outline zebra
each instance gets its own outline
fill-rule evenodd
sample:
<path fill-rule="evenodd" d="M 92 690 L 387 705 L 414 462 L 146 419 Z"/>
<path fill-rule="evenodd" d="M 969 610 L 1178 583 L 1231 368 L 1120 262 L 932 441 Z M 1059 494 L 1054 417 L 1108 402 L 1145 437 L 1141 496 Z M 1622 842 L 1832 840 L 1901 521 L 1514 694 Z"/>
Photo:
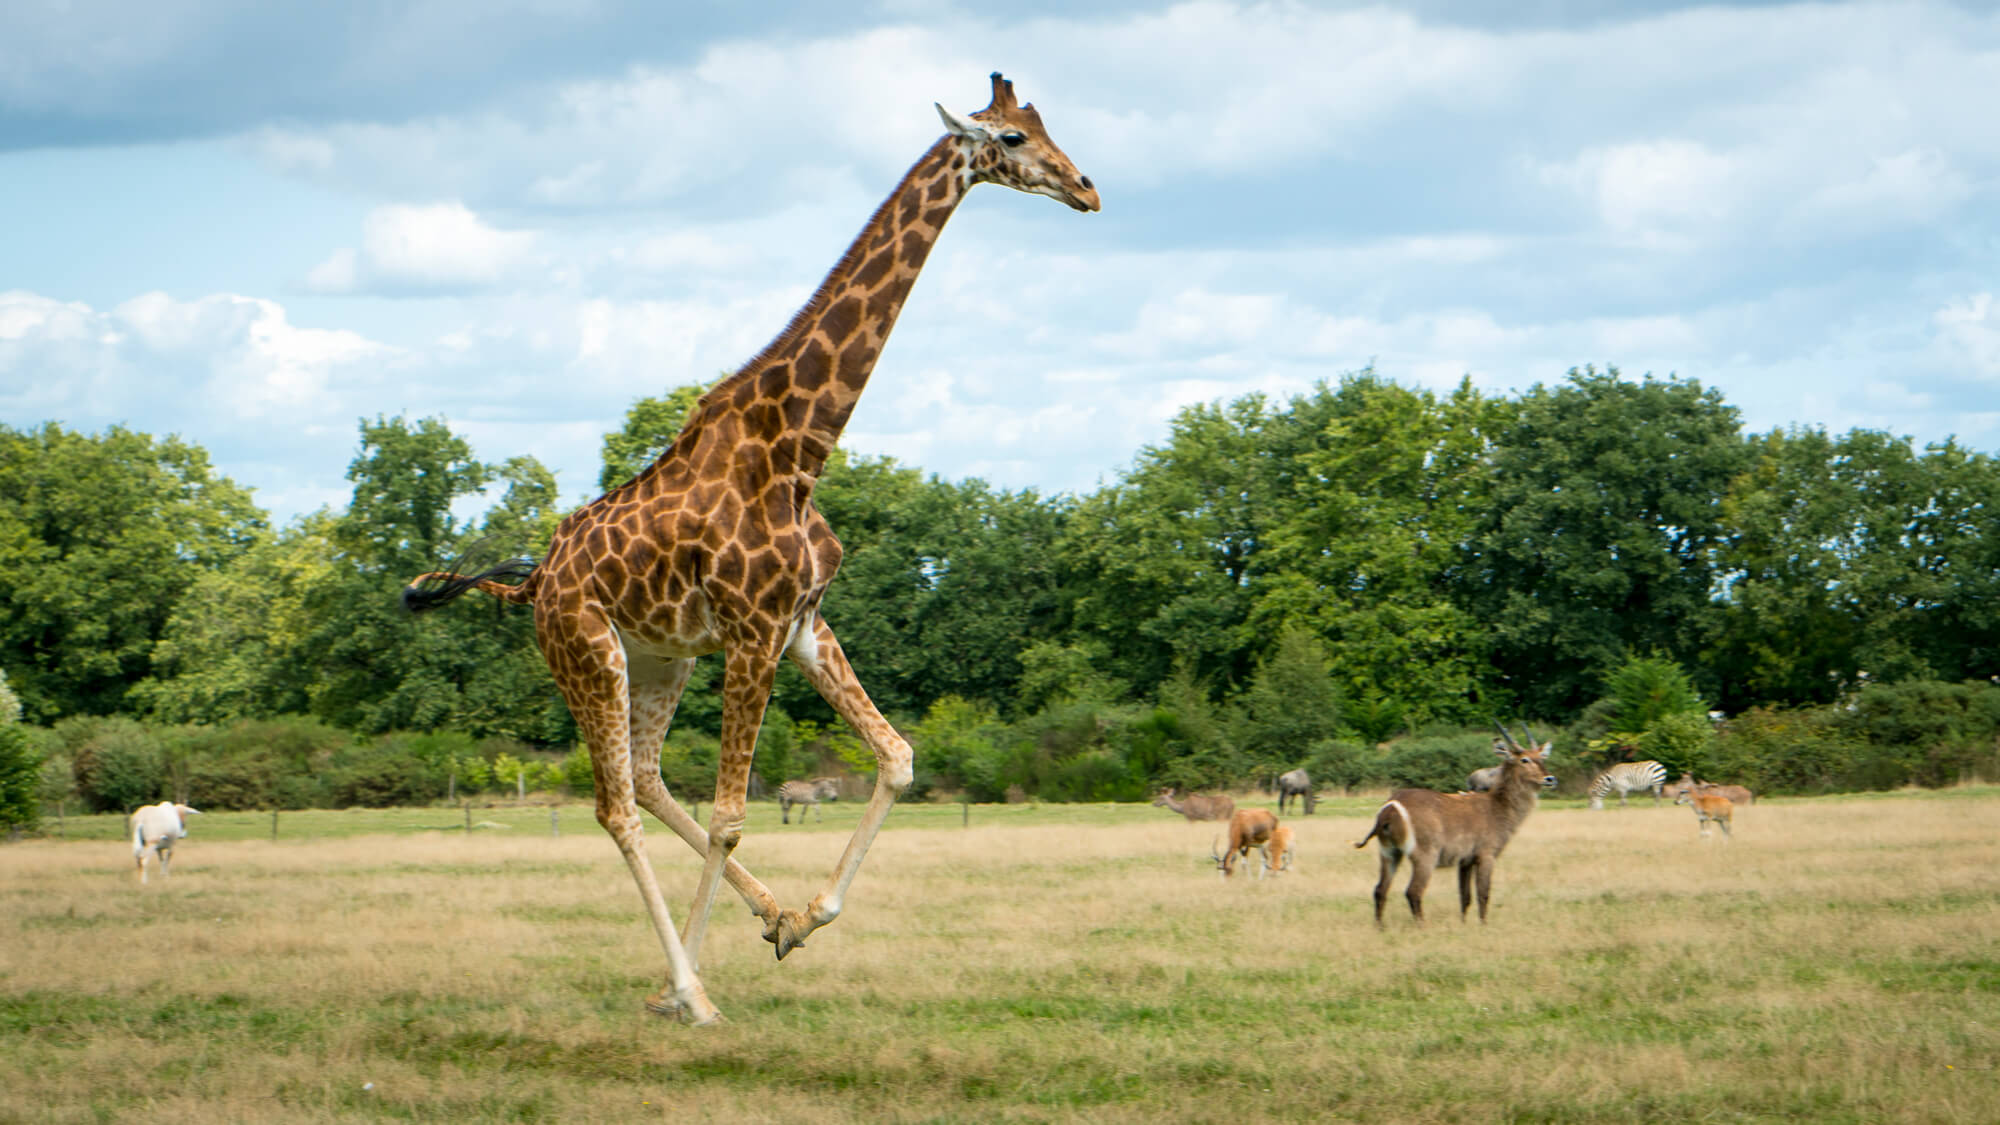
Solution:
<path fill-rule="evenodd" d="M 811 807 L 817 819 L 824 819 L 818 804 L 821 800 L 836 801 L 839 794 L 838 779 L 830 777 L 822 777 L 817 779 L 788 781 L 782 784 L 777 791 L 777 799 L 781 808 L 781 822 L 789 824 L 789 809 L 794 805 Z M 801 811 L 801 823 L 804 824 L 804 807 Z"/>
<path fill-rule="evenodd" d="M 1615 764 L 1596 777 L 1589 788 L 1590 809 L 1602 809 L 1604 798 L 1614 790 L 1618 793 L 1620 807 L 1625 807 L 1627 793 L 1651 790 L 1656 805 L 1660 803 L 1662 789 L 1665 783 L 1666 769 L 1658 762 L 1652 760 Z"/>

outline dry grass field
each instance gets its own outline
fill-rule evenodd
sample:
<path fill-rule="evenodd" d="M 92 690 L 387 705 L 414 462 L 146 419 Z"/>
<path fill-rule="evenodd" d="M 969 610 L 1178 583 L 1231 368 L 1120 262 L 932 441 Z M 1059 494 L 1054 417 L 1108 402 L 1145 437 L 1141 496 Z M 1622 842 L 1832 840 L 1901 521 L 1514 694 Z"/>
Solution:
<path fill-rule="evenodd" d="M 1300 859 L 1278 880 L 1220 882 L 1206 856 L 1214 831 L 1143 806 L 1001 809 L 910 806 L 894 813 L 837 922 L 780 965 L 730 894 L 705 952 L 705 980 L 728 1025 L 692 1030 L 643 1013 L 665 966 L 616 850 L 580 807 L 551 839 L 546 809 L 477 814 L 515 827 L 445 833 L 457 810 L 296 814 L 297 837 L 268 841 L 268 815 L 197 819 L 169 882 L 140 887 L 110 819 L 68 821 L 69 838 L 0 846 L 0 1122 L 729 1121 L 2000 1122 L 2000 789 L 1764 803 L 1740 812 L 1733 841 L 1699 839 L 1688 808 L 1595 811 L 1552 801 L 1530 819 L 1499 865 L 1491 924 L 1459 924 L 1450 874 L 1433 882 L 1428 930 L 1413 929 L 1398 892 L 1386 933 L 1369 916 L 1375 851 L 1355 852 L 1373 804 L 1332 800 L 1297 825 Z M 779 827 L 772 807 L 758 809 L 739 856 L 790 905 L 801 905 L 831 865 L 858 809 L 838 804 L 820 825 Z M 660 831 L 653 854 L 682 911 L 697 863 Z"/>

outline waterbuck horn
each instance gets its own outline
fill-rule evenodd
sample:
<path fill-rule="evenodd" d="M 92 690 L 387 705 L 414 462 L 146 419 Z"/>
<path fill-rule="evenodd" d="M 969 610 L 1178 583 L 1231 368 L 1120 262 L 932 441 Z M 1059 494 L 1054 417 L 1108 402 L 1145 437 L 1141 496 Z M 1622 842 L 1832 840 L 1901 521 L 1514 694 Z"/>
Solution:
<path fill-rule="evenodd" d="M 1493 722 L 1496 728 L 1508 743 L 1518 750 L 1519 746 L 1514 737 L 1500 722 L 1497 718 L 1493 718 Z"/>

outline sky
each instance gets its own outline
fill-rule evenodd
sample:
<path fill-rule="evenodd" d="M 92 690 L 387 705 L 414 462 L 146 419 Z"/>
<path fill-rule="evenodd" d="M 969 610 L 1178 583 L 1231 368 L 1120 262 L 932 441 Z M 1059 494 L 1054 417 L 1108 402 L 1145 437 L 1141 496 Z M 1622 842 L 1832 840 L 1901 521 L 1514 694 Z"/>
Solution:
<path fill-rule="evenodd" d="M 953 479 L 1081 495 L 1113 482 L 1184 406 L 1260 392 L 1281 398 L 1365 367 L 1406 385 L 1516 393 L 1587 363 L 1716 386 L 1753 431 L 1800 424 L 2000 448 L 2000 14 L 1993 3 L 1674 4 L 1663 0 L 1436 0 L 1413 4 L 792 2 L 735 5 L 624 0 L 443 0 L 350 4 L 225 0 L 12 0 L 0 8 L 0 423 L 98 432 L 111 424 L 197 443 L 278 522 L 347 502 L 361 419 L 442 418 L 490 463 L 529 453 L 554 470 L 566 503 L 594 495 L 602 443 L 635 400 L 732 371 L 778 332 L 940 127 L 933 101 L 965 114 L 987 104 L 989 71 L 1003 70 L 1103 198 L 1098 215 L 989 185 L 974 191 L 943 233 L 842 443 Z"/>

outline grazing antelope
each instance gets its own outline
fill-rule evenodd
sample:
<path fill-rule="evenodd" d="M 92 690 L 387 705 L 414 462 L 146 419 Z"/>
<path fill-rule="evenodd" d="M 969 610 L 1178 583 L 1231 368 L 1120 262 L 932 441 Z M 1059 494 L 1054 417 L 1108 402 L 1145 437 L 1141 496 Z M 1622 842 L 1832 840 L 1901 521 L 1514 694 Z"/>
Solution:
<path fill-rule="evenodd" d="M 837 778 L 823 777 L 805 781 L 787 781 L 778 788 L 777 797 L 781 810 L 781 823 L 789 824 L 789 811 L 794 805 L 810 807 L 818 819 L 824 819 L 818 804 L 822 800 L 837 801 L 839 794 Z M 805 807 L 801 807 L 801 823 L 804 823 Z"/>
<path fill-rule="evenodd" d="M 1604 798 L 1613 791 L 1617 791 L 1620 807 L 1625 807 L 1627 793 L 1651 790 L 1657 807 L 1660 801 L 1665 779 L 1665 769 L 1658 761 L 1646 760 L 1614 765 L 1596 777 L 1589 788 L 1590 809 L 1602 809 Z"/>
<path fill-rule="evenodd" d="M 1188 821 L 1228 820 L 1235 811 L 1233 799 L 1227 796 L 1208 796 L 1190 793 L 1183 799 L 1176 799 L 1174 789 L 1170 787 L 1161 791 L 1151 803 L 1155 806 L 1163 806 L 1183 815 Z"/>
<path fill-rule="evenodd" d="M 1692 805 L 1698 819 L 1701 837 L 1705 838 L 1710 835 L 1708 825 L 1712 820 L 1721 827 L 1726 838 L 1731 836 L 1730 828 L 1734 805 L 1730 799 L 1712 792 L 1699 789 L 1685 790 L 1675 800 L 1676 805 Z"/>
<path fill-rule="evenodd" d="M 1277 780 L 1279 815 L 1286 813 L 1288 800 L 1295 797 L 1300 799 L 1305 816 L 1313 814 L 1315 802 L 1312 782 L 1306 769 L 1300 768 L 1281 774 Z"/>
<path fill-rule="evenodd" d="M 1264 864 L 1257 875 L 1261 880 L 1266 874 L 1275 875 L 1290 869 L 1295 855 L 1294 836 L 1293 829 L 1288 825 L 1280 825 L 1272 831 L 1269 839 L 1261 848 Z"/>
<path fill-rule="evenodd" d="M 1239 858 L 1246 857 L 1250 850 L 1267 846 L 1279 826 L 1278 817 L 1267 809 L 1243 809 L 1234 811 L 1228 826 L 1229 848 L 1217 855 L 1212 845 L 1211 855 L 1224 878 L 1233 876 L 1233 863 Z"/>
<path fill-rule="evenodd" d="M 156 805 L 146 806 L 134 811 L 130 817 L 133 852 L 143 886 L 148 881 L 147 860 L 149 854 L 157 854 L 163 880 L 169 876 L 170 856 L 175 841 L 187 835 L 185 817 L 200 814 L 198 809 L 167 801 Z"/>
<path fill-rule="evenodd" d="M 1405 895 L 1416 922 L 1423 923 L 1422 899 L 1434 868 L 1457 867 L 1462 918 L 1469 909 L 1476 880 L 1480 919 L 1486 921 L 1493 870 L 1505 845 L 1537 804 L 1539 790 L 1556 786 L 1557 778 L 1545 766 L 1551 743 L 1520 747 L 1511 737 L 1501 752 L 1505 757 L 1503 776 L 1490 792 L 1445 794 L 1426 789 L 1399 789 L 1380 809 L 1370 831 L 1355 847 L 1364 848 L 1371 839 L 1378 841 L 1381 874 L 1373 893 L 1376 922 L 1380 928 L 1389 887 L 1403 857 L 1410 857 L 1413 869 Z"/>

